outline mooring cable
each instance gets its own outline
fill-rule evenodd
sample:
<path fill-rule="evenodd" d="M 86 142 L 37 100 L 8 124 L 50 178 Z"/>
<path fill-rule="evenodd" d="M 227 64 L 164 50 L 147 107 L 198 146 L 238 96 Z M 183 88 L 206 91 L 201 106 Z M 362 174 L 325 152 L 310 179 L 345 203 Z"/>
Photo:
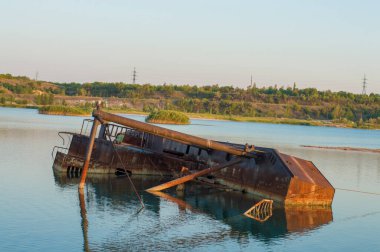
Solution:
<path fill-rule="evenodd" d="M 125 167 L 123 162 L 113 143 L 108 129 L 108 125 L 106 125 L 106 134 L 109 138 L 109 140 L 111 143 L 112 147 L 118 158 L 120 162 L 123 167 L 125 173 L 128 178 L 129 181 L 133 189 L 139 200 L 142 207 L 138 212 L 140 212 L 145 206 L 135 186 L 128 173 L 126 168 Z"/>
<path fill-rule="evenodd" d="M 360 193 L 365 194 L 377 195 L 380 196 L 380 193 L 374 192 L 369 192 L 358 190 L 343 188 L 334 188 L 337 190 L 347 191 Z"/>

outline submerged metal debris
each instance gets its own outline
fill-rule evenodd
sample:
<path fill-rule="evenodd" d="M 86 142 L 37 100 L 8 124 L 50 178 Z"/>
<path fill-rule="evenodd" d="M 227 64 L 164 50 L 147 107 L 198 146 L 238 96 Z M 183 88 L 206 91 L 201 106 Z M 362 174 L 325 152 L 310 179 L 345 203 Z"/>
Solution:
<path fill-rule="evenodd" d="M 273 200 L 264 199 L 257 203 L 245 212 L 244 215 L 257 221 L 262 222 L 266 221 L 267 220 L 272 216 L 272 212 Z"/>

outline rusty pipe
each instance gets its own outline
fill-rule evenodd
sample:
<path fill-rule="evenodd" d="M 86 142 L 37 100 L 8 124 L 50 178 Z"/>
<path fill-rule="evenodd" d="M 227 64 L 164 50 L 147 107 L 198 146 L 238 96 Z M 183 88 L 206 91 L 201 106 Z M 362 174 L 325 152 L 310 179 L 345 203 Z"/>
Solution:
<path fill-rule="evenodd" d="M 85 182 L 87 174 L 88 168 L 90 161 L 93 148 L 97 131 L 98 126 L 100 125 L 100 121 L 95 119 L 93 122 L 93 123 L 89 139 L 89 142 L 86 151 L 85 160 L 83 166 L 81 177 L 81 178 L 78 189 L 83 189 L 85 185 Z"/>
<path fill-rule="evenodd" d="M 112 122 L 129 127 L 148 133 L 184 143 L 189 144 L 208 149 L 212 149 L 229 153 L 230 154 L 240 156 L 244 156 L 247 154 L 245 150 L 233 147 L 225 144 L 210 140 L 190 135 L 172 130 L 153 125 L 135 120 L 123 117 L 113 114 L 109 113 L 99 110 L 93 110 L 93 117 L 94 117 L 101 121 L 108 121 Z"/>

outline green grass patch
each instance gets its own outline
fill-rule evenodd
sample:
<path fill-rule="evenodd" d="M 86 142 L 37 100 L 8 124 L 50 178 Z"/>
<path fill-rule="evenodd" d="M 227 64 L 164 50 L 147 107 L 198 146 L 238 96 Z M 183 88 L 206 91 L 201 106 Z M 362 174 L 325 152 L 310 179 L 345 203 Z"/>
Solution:
<path fill-rule="evenodd" d="M 187 124 L 191 123 L 189 117 L 185 114 L 181 112 L 169 110 L 161 110 L 157 111 L 153 111 L 146 117 L 145 121 L 150 123 L 169 124 Z"/>
<path fill-rule="evenodd" d="M 56 105 L 53 105 L 49 106 L 44 106 L 39 108 L 38 110 L 40 114 L 56 115 L 75 116 L 86 116 L 91 114 L 91 109 L 87 108 L 77 107 L 70 106 Z"/>

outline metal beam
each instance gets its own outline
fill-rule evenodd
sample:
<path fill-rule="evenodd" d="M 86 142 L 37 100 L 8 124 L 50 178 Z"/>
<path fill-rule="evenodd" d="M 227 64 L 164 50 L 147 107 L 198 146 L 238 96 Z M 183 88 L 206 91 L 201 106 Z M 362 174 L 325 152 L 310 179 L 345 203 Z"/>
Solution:
<path fill-rule="evenodd" d="M 227 145 L 222 143 L 202 138 L 190 135 L 172 130 L 134 120 L 109 113 L 99 110 L 94 110 L 92 115 L 96 118 L 101 121 L 103 120 L 112 122 L 136 129 L 140 131 L 163 137 L 172 140 L 208 149 L 212 149 L 229 153 L 230 154 L 240 156 L 244 156 L 248 154 L 246 150 Z M 250 152 L 254 150 L 253 146 Z"/>
<path fill-rule="evenodd" d="M 179 178 L 151 188 L 150 188 L 145 191 L 152 192 L 159 191 L 187 182 L 196 178 L 200 176 L 206 175 L 206 174 L 220 170 L 229 166 L 234 165 L 239 163 L 243 160 L 239 158 L 234 160 L 233 160 L 223 164 L 217 165 L 218 166 L 208 168 L 192 174 L 184 176 Z"/>

